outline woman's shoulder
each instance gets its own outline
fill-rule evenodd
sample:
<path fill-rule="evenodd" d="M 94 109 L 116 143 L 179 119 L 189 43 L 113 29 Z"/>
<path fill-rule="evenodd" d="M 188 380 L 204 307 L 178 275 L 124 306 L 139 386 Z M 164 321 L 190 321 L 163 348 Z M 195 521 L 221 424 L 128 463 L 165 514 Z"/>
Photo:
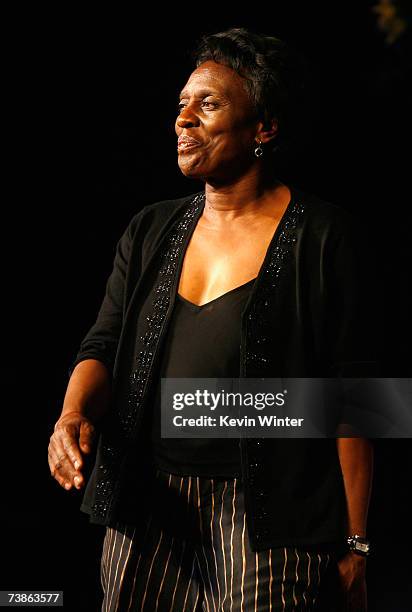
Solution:
<path fill-rule="evenodd" d="M 326 200 L 316 195 L 300 193 L 301 200 L 304 210 L 302 229 L 308 239 L 306 242 L 317 244 L 322 251 L 328 246 L 333 249 L 338 245 L 345 245 L 350 250 L 362 250 L 369 245 L 370 249 L 374 248 L 373 240 L 368 227 L 368 217 L 360 210 L 355 213 L 339 204 Z"/>
<path fill-rule="evenodd" d="M 303 214 L 302 217 L 302 225 L 307 231 L 314 232 L 320 236 L 332 234 L 346 234 L 349 232 L 358 232 L 362 224 L 361 216 L 357 217 L 349 210 L 341 205 L 323 198 L 315 194 L 294 188 L 293 192 L 296 204 L 302 205 Z"/>
<path fill-rule="evenodd" d="M 295 189 L 295 197 L 297 201 L 303 204 L 305 212 L 305 217 L 309 222 L 323 224 L 327 225 L 331 224 L 342 223 L 344 224 L 349 223 L 354 219 L 353 215 L 349 210 L 338 204 L 322 198 L 315 194 L 309 192 L 305 192 L 299 189 Z"/>
<path fill-rule="evenodd" d="M 161 225 L 176 214 L 180 210 L 191 201 L 193 200 L 195 196 L 199 195 L 203 192 L 197 192 L 185 196 L 157 201 L 145 205 L 139 212 L 135 214 L 130 222 L 143 221 Z"/>
<path fill-rule="evenodd" d="M 134 244 L 146 245 L 150 249 L 154 248 L 159 241 L 182 212 L 185 206 L 191 202 L 196 195 L 200 195 L 201 191 L 181 197 L 157 201 L 144 205 L 131 219 L 126 230 L 127 239 Z"/>
<path fill-rule="evenodd" d="M 195 192 L 188 195 L 176 198 L 168 199 L 163 200 L 154 202 L 145 206 L 144 209 L 146 213 L 157 217 L 161 217 L 165 218 L 172 214 L 176 211 L 183 207 L 203 192 Z"/>

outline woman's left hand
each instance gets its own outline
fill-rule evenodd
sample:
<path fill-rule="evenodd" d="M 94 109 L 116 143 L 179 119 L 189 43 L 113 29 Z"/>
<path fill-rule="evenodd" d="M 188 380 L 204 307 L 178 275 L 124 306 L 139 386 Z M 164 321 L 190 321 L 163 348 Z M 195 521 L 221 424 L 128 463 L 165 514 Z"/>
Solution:
<path fill-rule="evenodd" d="M 366 571 L 366 558 L 351 552 L 349 552 L 337 562 L 338 569 L 342 591 L 343 607 L 341 612 L 367 612 L 367 606 Z"/>

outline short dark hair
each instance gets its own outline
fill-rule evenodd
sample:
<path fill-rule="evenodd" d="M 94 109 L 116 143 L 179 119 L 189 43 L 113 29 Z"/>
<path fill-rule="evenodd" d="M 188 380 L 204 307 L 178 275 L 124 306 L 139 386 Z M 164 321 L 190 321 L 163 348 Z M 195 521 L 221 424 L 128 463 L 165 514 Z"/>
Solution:
<path fill-rule="evenodd" d="M 245 85 L 258 115 L 266 122 L 273 118 L 277 119 L 279 128 L 279 135 L 274 140 L 271 150 L 276 150 L 283 147 L 291 138 L 292 116 L 298 97 L 299 89 L 303 87 L 304 78 L 303 59 L 286 46 L 285 42 L 276 37 L 252 32 L 244 28 L 233 27 L 225 31 L 204 35 L 200 40 L 192 55 L 196 67 L 209 60 L 228 66 L 245 79 Z"/>

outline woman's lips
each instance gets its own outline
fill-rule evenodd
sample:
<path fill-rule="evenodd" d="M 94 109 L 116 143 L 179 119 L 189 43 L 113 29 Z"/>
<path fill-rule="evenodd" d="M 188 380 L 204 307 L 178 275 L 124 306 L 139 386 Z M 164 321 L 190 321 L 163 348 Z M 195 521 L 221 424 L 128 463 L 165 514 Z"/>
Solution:
<path fill-rule="evenodd" d="M 200 143 L 196 142 L 188 142 L 184 141 L 179 143 L 177 148 L 178 152 L 184 152 L 190 149 L 201 146 L 200 145 Z"/>
<path fill-rule="evenodd" d="M 190 150 L 188 149 L 193 149 L 200 146 L 200 142 L 199 141 L 194 139 L 187 136 L 183 136 L 178 139 L 177 144 L 177 149 L 179 153 L 185 153 L 183 152 Z"/>

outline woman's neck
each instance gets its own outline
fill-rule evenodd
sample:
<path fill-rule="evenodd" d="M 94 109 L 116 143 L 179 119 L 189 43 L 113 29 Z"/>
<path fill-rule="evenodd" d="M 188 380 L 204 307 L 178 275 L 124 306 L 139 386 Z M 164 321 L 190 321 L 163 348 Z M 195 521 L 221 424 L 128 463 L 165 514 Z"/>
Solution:
<path fill-rule="evenodd" d="M 212 214 L 216 220 L 230 221 L 255 215 L 262 211 L 268 201 L 273 199 L 277 196 L 281 197 L 287 187 L 278 180 L 273 175 L 265 178 L 260 175 L 254 174 L 250 174 L 230 183 L 223 185 L 217 185 L 211 182 L 206 181 L 205 188 L 206 201 L 205 206 L 205 214 Z"/>

